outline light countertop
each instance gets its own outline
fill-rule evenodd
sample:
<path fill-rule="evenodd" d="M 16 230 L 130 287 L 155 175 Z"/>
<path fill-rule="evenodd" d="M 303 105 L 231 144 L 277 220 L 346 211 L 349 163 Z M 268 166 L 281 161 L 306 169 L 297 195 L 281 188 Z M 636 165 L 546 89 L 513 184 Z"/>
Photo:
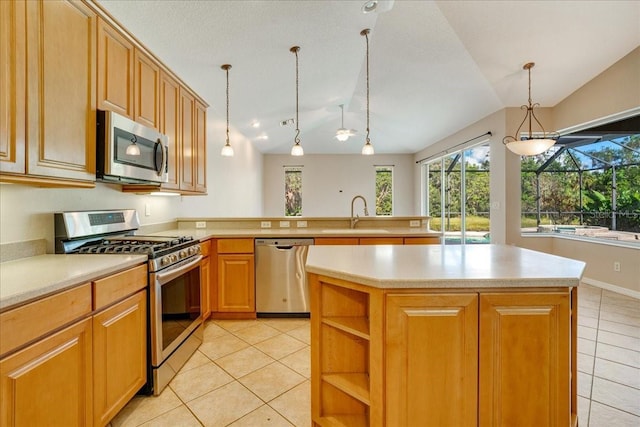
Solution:
<path fill-rule="evenodd" d="M 106 255 L 74 254 L 68 255 L 54 254 L 36 256 L 0 263 L 0 311 L 79 285 L 146 262 L 147 255 L 122 255 L 110 254 Z"/>
<path fill-rule="evenodd" d="M 378 245 L 374 246 L 310 246 L 306 266 L 306 271 L 379 288 L 471 288 L 504 287 L 556 287 L 577 286 L 582 276 L 585 266 L 583 262 L 507 245 Z"/>

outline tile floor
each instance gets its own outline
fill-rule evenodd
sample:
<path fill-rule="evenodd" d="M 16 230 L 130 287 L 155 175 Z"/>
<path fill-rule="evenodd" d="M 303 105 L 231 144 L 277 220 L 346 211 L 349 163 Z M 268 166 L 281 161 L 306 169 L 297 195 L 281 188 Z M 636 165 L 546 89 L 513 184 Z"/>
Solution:
<path fill-rule="evenodd" d="M 159 397 L 136 396 L 111 422 L 112 427 L 127 426 L 230 426 L 235 427 L 292 426 L 310 426 L 310 340 L 309 321 L 304 319 L 260 319 L 253 321 L 207 321 L 204 343 Z M 640 300 L 590 286 L 582 285 L 579 292 L 578 337 L 578 399 L 580 427 L 640 427 Z"/>

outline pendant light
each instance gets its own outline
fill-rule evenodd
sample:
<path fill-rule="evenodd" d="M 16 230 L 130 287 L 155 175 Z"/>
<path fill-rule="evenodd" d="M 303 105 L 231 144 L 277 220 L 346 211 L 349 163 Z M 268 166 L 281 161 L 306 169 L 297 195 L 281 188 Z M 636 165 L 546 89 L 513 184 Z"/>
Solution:
<path fill-rule="evenodd" d="M 507 136 L 503 138 L 503 142 L 510 151 L 522 156 L 531 156 L 543 153 L 555 144 L 555 140 L 550 137 L 545 131 L 543 126 L 534 114 L 534 108 L 539 107 L 538 103 L 533 104 L 531 98 L 531 69 L 536 63 L 530 62 L 524 65 L 523 69 L 528 71 L 528 105 L 522 105 L 521 109 L 526 109 L 526 113 L 523 120 L 513 136 Z M 537 138 L 533 137 L 532 130 L 532 118 L 542 130 L 542 138 Z M 519 138 L 521 128 L 528 119 L 528 135 L 523 139 Z"/>
<path fill-rule="evenodd" d="M 349 137 L 353 136 L 355 135 L 357 131 L 353 129 L 346 129 L 344 126 L 344 105 L 342 104 L 340 105 L 341 111 L 341 128 L 339 128 L 336 132 L 335 138 L 339 140 L 337 141 L 343 142 L 347 141 Z"/>
<path fill-rule="evenodd" d="M 226 157 L 230 157 L 234 156 L 234 151 L 230 144 L 229 139 L 229 70 L 233 67 L 229 64 L 225 64 L 220 67 L 226 72 L 226 142 L 221 151 L 221 155 Z"/>
<path fill-rule="evenodd" d="M 300 144 L 300 137 L 299 139 L 300 131 L 299 127 L 298 94 L 299 81 L 298 68 L 298 52 L 301 48 L 298 46 L 294 46 L 290 48 L 290 52 L 294 53 L 296 58 L 296 130 L 296 134 L 294 140 L 294 144 L 291 150 L 291 156 L 303 156 L 304 154 L 303 148 Z"/>
<path fill-rule="evenodd" d="M 362 149 L 362 155 L 374 155 L 374 149 L 370 141 L 369 135 L 370 131 L 369 122 L 369 118 L 370 114 L 369 109 L 369 43 L 368 34 L 370 33 L 370 29 L 363 29 L 360 33 L 360 35 L 364 36 L 366 40 L 366 117 L 367 121 L 366 128 L 366 142 Z"/>
<path fill-rule="evenodd" d="M 136 145 L 137 139 L 135 135 L 131 138 L 131 144 L 128 145 L 125 151 L 126 155 L 135 156 L 140 156 L 141 152 L 139 146 Z"/>

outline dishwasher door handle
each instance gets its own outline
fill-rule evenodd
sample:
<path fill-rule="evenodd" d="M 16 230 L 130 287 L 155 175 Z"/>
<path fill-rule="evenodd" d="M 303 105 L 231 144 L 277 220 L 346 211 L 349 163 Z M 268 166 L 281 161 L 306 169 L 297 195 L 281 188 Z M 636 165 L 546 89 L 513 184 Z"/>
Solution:
<path fill-rule="evenodd" d="M 276 249 L 283 251 L 285 250 L 289 250 L 293 249 L 294 246 L 290 245 L 286 246 L 276 246 L 275 245 Z"/>

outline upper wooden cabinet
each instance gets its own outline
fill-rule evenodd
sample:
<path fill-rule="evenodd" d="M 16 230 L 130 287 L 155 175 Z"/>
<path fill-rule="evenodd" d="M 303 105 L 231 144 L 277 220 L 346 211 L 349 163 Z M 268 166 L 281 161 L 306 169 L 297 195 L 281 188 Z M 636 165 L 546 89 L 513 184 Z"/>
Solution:
<path fill-rule="evenodd" d="M 168 182 L 162 184 L 162 189 L 175 190 L 180 190 L 180 163 L 182 147 L 180 136 L 180 108 L 179 97 L 180 87 L 178 83 L 166 73 L 161 71 L 160 76 L 160 132 L 167 135 L 169 143 L 169 152 L 167 169 L 168 171 Z"/>
<path fill-rule="evenodd" d="M 132 119 L 134 106 L 133 99 L 134 75 L 134 46 L 125 36 L 102 19 L 98 18 L 97 74 L 97 86 L 98 108 L 102 110 L 110 110 Z"/>
<path fill-rule="evenodd" d="M 201 193 L 206 193 L 206 106 L 197 100 L 196 99 L 195 108 L 195 143 L 196 147 L 195 172 L 195 191 Z"/>
<path fill-rule="evenodd" d="M 180 179 L 180 190 L 195 191 L 196 187 L 195 180 L 195 156 L 196 146 L 194 137 L 195 105 L 195 98 L 187 91 L 181 88 L 179 96 L 180 114 L 180 125 L 181 155 L 180 166 L 181 170 Z"/>
<path fill-rule="evenodd" d="M 3 37 L 0 50 L 3 66 L 1 89 L 2 111 L 8 111 L 8 115 L 3 114 L 0 147 L 0 180 L 45 185 L 76 186 L 93 186 L 95 181 L 96 83 L 96 15 L 85 3 L 66 1 L 8 1 L 0 6 Z M 16 37 L 5 37 L 7 31 Z"/>
<path fill-rule="evenodd" d="M 151 128 L 158 129 L 160 103 L 159 98 L 160 76 L 160 69 L 157 63 L 136 48 L 135 53 L 135 71 L 134 86 L 135 90 L 134 101 L 134 120 Z"/>

